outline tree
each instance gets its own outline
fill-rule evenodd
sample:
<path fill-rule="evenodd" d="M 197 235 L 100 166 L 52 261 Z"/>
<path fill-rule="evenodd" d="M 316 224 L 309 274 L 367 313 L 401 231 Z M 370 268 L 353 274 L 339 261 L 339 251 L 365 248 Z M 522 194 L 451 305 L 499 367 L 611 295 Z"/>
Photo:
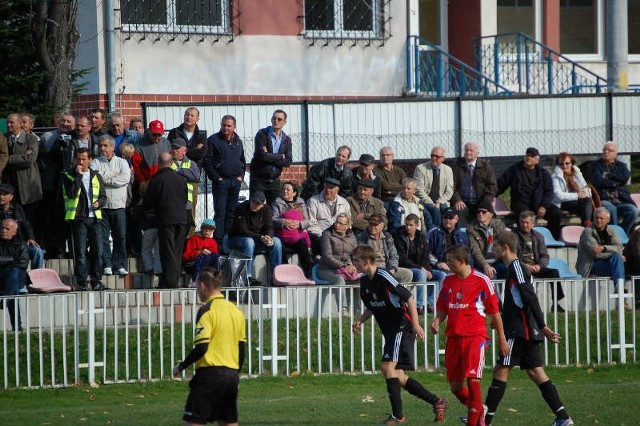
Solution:
<path fill-rule="evenodd" d="M 69 110 L 74 92 L 73 82 L 74 76 L 73 64 L 75 59 L 77 43 L 80 35 L 77 29 L 77 0 L 34 0 L 35 9 L 35 18 L 32 24 L 33 39 L 39 61 L 46 74 L 43 89 L 43 101 L 52 105 L 57 111 Z"/>

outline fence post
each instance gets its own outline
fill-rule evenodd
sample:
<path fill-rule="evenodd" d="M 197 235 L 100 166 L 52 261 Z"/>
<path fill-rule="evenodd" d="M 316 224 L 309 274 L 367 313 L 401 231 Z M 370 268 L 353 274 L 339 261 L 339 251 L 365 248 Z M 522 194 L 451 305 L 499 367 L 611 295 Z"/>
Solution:
<path fill-rule="evenodd" d="M 278 355 L 278 309 L 286 309 L 286 304 L 282 304 L 278 302 L 280 289 L 276 287 L 272 287 L 270 290 L 270 303 L 262 305 L 266 309 L 271 309 L 271 355 L 263 355 L 262 360 L 270 360 L 272 367 L 272 376 L 278 376 L 278 361 L 288 361 L 287 355 Z"/>
<path fill-rule="evenodd" d="M 88 376 L 89 384 L 91 385 L 95 383 L 95 294 L 91 290 L 88 294 L 88 304 L 87 308 L 88 312 L 88 327 L 87 331 L 88 345 L 87 351 L 88 357 Z"/>
<path fill-rule="evenodd" d="M 627 298 L 633 301 L 633 293 L 625 294 L 625 279 L 620 279 L 615 284 L 615 291 L 609 297 L 615 300 L 616 307 L 618 315 L 618 344 L 611 343 L 611 349 L 619 349 L 620 353 L 620 364 L 626 364 L 626 349 L 633 348 L 634 346 L 633 342 L 628 344 L 626 342 L 626 325 L 625 321 L 626 319 L 625 302 Z"/>

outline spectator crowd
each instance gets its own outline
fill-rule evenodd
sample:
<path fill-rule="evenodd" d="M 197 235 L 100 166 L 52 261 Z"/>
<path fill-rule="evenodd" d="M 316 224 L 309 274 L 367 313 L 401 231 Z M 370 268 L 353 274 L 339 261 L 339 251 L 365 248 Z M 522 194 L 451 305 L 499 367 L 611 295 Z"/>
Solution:
<path fill-rule="evenodd" d="M 127 256 L 141 256 L 146 274 L 159 276 L 158 288 L 178 288 L 182 268 L 193 276 L 206 266 L 218 267 L 219 255 L 239 251 L 252 260 L 256 253 L 266 253 L 272 268 L 286 261 L 294 252 L 307 278 L 318 263 L 317 277 L 334 284 L 357 281 L 359 277 L 350 257 L 356 245 L 365 244 L 374 249 L 376 266 L 387 270 L 400 282 L 442 281 L 449 272 L 445 257 L 446 248 L 460 244 L 470 247 L 470 265 L 492 279 L 504 279 L 508 267 L 493 255 L 494 237 L 509 228 L 517 234 L 518 256 L 534 277 L 558 278 L 557 271 L 548 268 L 549 257 L 542 237 L 533 227 L 542 224 L 559 240 L 563 215 L 577 215 L 585 229 L 579 241 L 576 269 L 582 276 L 612 276 L 617 284 L 629 274 L 640 274 L 640 231 L 634 230 L 639 211 L 627 189 L 631 170 L 619 159 L 615 142 L 604 144 L 601 158 L 579 167 L 571 152 L 558 153 L 551 174 L 540 164 L 541 154 L 536 147 L 527 148 L 521 160 L 508 167 L 498 178 L 489 161 L 480 157 L 480 146 L 474 142 L 465 143 L 462 157 L 448 160 L 443 146 L 432 147 L 428 161 L 418 164 L 412 177 L 395 162 L 392 147 L 380 147 L 378 161 L 371 152 L 360 155 L 357 167 L 350 169 L 351 147 L 339 146 L 334 157 L 313 164 L 302 184 L 280 181 L 283 170 L 292 164 L 292 139 L 283 131 L 288 119 L 285 110 L 273 111 L 270 125 L 256 131 L 252 160 L 247 161 L 234 116 L 222 116 L 219 131 L 209 136 L 198 127 L 200 112 L 194 106 L 185 110 L 183 123 L 170 130 L 160 120 L 152 120 L 145 130 L 140 119 L 132 119 L 127 130 L 123 115 L 95 108 L 87 116 L 59 115 L 56 129 L 38 136 L 33 132 L 34 116 L 16 113 L 7 116 L 8 133 L 0 136 L 0 218 L 2 225 L 0 248 L 0 287 L 3 295 L 12 295 L 24 288 L 29 258 L 32 268 L 43 267 L 45 258 L 73 257 L 76 289 L 104 290 L 103 275 L 127 276 Z M 205 219 L 196 231 L 195 214 L 201 173 L 211 181 L 214 217 Z M 495 215 L 495 198 L 508 190 L 515 227 Z M 417 295 L 417 312 L 433 311 L 434 295 Z M 250 198 L 239 203 L 240 190 L 247 168 L 250 172 Z M 619 225 L 630 242 L 624 247 L 613 225 Z M 562 287 L 554 284 L 555 303 L 562 299 Z M 252 284 L 256 284 L 250 260 L 248 274 Z"/>

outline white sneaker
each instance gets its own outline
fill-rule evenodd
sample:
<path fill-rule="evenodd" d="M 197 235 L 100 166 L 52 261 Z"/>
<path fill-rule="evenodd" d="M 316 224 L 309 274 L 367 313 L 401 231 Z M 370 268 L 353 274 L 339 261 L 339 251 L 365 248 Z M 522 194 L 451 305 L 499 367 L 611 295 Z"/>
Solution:
<path fill-rule="evenodd" d="M 117 270 L 117 274 L 122 277 L 127 275 L 129 274 L 127 270 L 126 269 L 122 267 Z"/>
<path fill-rule="evenodd" d="M 107 267 L 103 269 L 103 275 L 113 275 L 113 273 L 112 268 L 108 267 Z"/>

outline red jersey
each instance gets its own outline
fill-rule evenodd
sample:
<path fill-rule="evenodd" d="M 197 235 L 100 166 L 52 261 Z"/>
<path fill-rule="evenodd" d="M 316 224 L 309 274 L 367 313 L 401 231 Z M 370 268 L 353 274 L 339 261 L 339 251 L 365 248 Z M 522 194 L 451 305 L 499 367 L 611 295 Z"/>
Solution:
<path fill-rule="evenodd" d="M 482 336 L 488 339 L 486 316 L 499 312 L 499 302 L 493 285 L 488 277 L 481 273 L 472 269 L 471 275 L 463 279 L 454 274 L 447 275 L 443 282 L 443 285 L 437 300 L 436 306 L 437 312 L 447 312 L 446 336 L 451 337 Z"/>

